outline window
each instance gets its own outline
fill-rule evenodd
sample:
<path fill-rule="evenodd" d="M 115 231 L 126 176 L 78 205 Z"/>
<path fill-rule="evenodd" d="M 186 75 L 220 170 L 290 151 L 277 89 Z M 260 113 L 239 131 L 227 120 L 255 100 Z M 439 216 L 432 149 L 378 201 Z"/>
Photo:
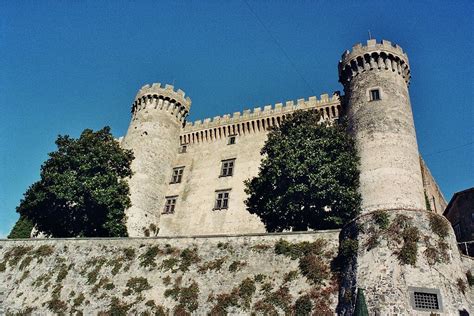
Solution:
<path fill-rule="evenodd" d="M 181 145 L 178 151 L 178 153 L 186 153 L 187 149 L 187 145 Z"/>
<path fill-rule="evenodd" d="M 461 238 L 461 228 L 459 223 L 453 226 L 453 227 L 455 234 L 456 237 L 459 241 Z"/>
<path fill-rule="evenodd" d="M 230 190 L 219 190 L 221 191 L 216 191 L 216 199 L 214 209 L 217 210 L 223 209 L 227 209 L 229 204 L 229 198 Z"/>
<path fill-rule="evenodd" d="M 380 97 L 380 93 L 379 89 L 373 89 L 371 90 L 370 91 L 370 100 L 373 101 L 374 101 L 382 99 Z"/>
<path fill-rule="evenodd" d="M 411 305 L 415 310 L 430 311 L 442 311 L 442 304 L 440 291 L 437 289 L 421 288 L 413 287 L 409 287 Z"/>
<path fill-rule="evenodd" d="M 418 308 L 423 309 L 438 310 L 439 308 L 438 300 L 437 295 L 432 293 L 414 292 L 414 297 L 415 307 Z"/>
<path fill-rule="evenodd" d="M 173 214 L 175 210 L 176 202 L 178 196 L 167 196 L 169 197 L 165 197 L 165 204 L 163 214 Z"/>
<path fill-rule="evenodd" d="M 229 136 L 227 144 L 230 145 L 232 145 L 236 143 L 236 136 L 234 135 L 230 135 L 232 136 Z"/>
<path fill-rule="evenodd" d="M 220 176 L 222 177 L 231 176 L 233 175 L 233 171 L 235 162 L 235 159 L 230 159 L 228 160 L 224 160 L 222 161 L 221 172 Z"/>
<path fill-rule="evenodd" d="M 177 168 L 173 168 L 173 172 L 171 182 L 169 183 L 179 183 L 181 182 L 184 169 L 184 167 L 175 167 Z"/>

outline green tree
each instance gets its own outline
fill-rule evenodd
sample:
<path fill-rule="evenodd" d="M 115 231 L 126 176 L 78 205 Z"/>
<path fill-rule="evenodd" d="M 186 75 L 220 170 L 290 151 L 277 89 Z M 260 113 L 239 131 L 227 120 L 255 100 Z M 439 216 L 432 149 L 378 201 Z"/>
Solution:
<path fill-rule="evenodd" d="M 361 197 L 357 191 L 359 182 L 358 160 L 354 140 L 346 131 L 345 124 L 338 124 L 320 123 L 319 113 L 315 111 L 296 111 L 292 116 L 284 121 L 279 128 L 275 128 L 268 134 L 268 138 L 261 151 L 263 157 L 258 176 L 246 182 L 246 192 L 249 196 L 245 202 L 250 213 L 258 215 L 262 220 L 268 232 L 276 232 L 288 229 L 296 231 L 302 231 L 310 229 L 324 229 L 340 227 L 353 218 L 359 213 Z"/>
<path fill-rule="evenodd" d="M 7 238 L 11 239 L 22 238 L 30 238 L 31 233 L 33 228 L 33 224 L 29 219 L 24 216 L 21 216 L 15 224 Z"/>
<path fill-rule="evenodd" d="M 134 156 L 131 151 L 122 149 L 112 135 L 108 126 L 96 132 L 89 129 L 85 129 L 77 140 L 68 136 L 58 136 L 56 143 L 58 150 L 49 154 L 49 159 L 45 161 L 41 168 L 41 179 L 32 185 L 26 192 L 16 211 L 23 217 L 30 220 L 38 230 L 54 237 L 105 236 L 127 236 L 124 210 L 130 206 L 129 188 L 125 178 L 132 175 L 130 166 Z"/>

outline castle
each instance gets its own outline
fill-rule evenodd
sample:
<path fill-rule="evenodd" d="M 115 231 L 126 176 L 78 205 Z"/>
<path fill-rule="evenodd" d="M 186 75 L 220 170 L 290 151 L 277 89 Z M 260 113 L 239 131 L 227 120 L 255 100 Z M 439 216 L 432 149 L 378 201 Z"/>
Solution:
<path fill-rule="evenodd" d="M 266 232 L 258 217 L 247 212 L 245 204 L 244 180 L 257 176 L 261 158 L 260 151 L 265 141 L 269 128 L 280 125 L 286 116 L 297 110 L 315 109 L 320 112 L 322 120 L 336 120 L 345 113 L 350 119 L 361 156 L 361 188 L 364 211 L 405 207 L 426 209 L 425 193 L 433 209 L 442 215 L 446 202 L 430 172 L 419 156 L 407 87 L 410 79 L 410 70 L 407 56 L 399 46 L 395 46 L 387 41 L 377 44 L 375 40 L 369 40 L 366 46 L 356 45 L 352 51 L 344 54 L 339 64 L 339 78 L 344 87 L 345 96 L 340 96 L 337 91 L 331 95 L 323 94 L 320 98 L 312 97 L 261 107 L 189 123 L 185 121 L 191 107 L 191 99 L 181 90 L 175 91 L 173 86 L 157 83 L 141 87 L 132 105 L 132 119 L 127 133 L 122 142 L 123 147 L 132 149 L 135 155 L 132 167 L 134 174 L 130 182 L 132 206 L 127 212 L 129 236 L 140 236 L 152 234 L 149 227 L 159 227 L 159 235 L 197 235 Z"/>
<path fill-rule="evenodd" d="M 387 41 L 368 40 L 364 45 L 358 44 L 343 54 L 339 64 L 339 80 L 344 88 L 344 96 L 337 93 L 288 102 L 185 124 L 192 100 L 170 85 L 147 85 L 140 89 L 132 106 L 132 120 L 126 136 L 120 140 L 122 146 L 133 150 L 136 159 L 132 162 L 133 177 L 129 180 L 132 206 L 127 211 L 129 235 L 136 238 L 99 238 L 0 240 L 0 314 L 58 314 L 67 313 L 113 315 L 137 314 L 176 315 L 275 315 L 353 315 L 364 292 L 368 315 L 467 315 L 474 310 L 474 291 L 471 285 L 474 260 L 459 253 L 452 228 L 442 214 L 447 203 L 419 154 L 409 96 L 410 68 L 407 55 L 402 48 Z M 314 109 L 320 112 L 322 120 L 337 120 L 342 114 L 346 116 L 360 156 L 360 192 L 363 200 L 361 214 L 351 222 L 337 230 L 267 234 L 260 220 L 246 211 L 243 181 L 256 175 L 261 158 L 260 153 L 270 127 L 278 125 L 297 109 Z M 332 265 L 339 262 L 339 270 Z"/>

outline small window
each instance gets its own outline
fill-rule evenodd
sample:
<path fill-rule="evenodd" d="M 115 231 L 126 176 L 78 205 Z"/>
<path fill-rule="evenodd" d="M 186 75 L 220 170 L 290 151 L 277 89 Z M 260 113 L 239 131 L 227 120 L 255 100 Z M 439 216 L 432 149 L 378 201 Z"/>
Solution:
<path fill-rule="evenodd" d="M 442 304 L 440 291 L 437 289 L 422 288 L 414 287 L 409 287 L 411 305 L 412 305 L 413 309 L 417 310 L 426 311 L 442 311 Z"/>
<path fill-rule="evenodd" d="M 184 167 L 175 167 L 177 168 L 173 168 L 173 172 L 171 182 L 169 183 L 180 183 L 182 179 L 182 176 L 184 171 Z"/>
<path fill-rule="evenodd" d="M 163 214 L 173 214 L 175 210 L 176 202 L 178 196 L 167 196 L 169 197 L 165 197 L 165 204 Z"/>
<path fill-rule="evenodd" d="M 187 145 L 181 145 L 179 148 L 178 153 L 186 153 L 187 151 Z"/>
<path fill-rule="evenodd" d="M 230 136 L 229 136 L 227 144 L 230 145 L 232 145 L 236 143 L 236 136 L 234 135 Z"/>
<path fill-rule="evenodd" d="M 229 205 L 229 198 L 230 190 L 223 190 L 219 191 L 216 191 L 216 199 L 214 209 L 217 210 L 223 209 L 227 209 Z"/>
<path fill-rule="evenodd" d="M 382 99 L 380 97 L 380 93 L 379 89 L 373 89 L 371 90 L 370 91 L 370 100 L 373 101 L 374 101 Z"/>
<path fill-rule="evenodd" d="M 224 160 L 222 161 L 221 172 L 220 176 L 223 177 L 232 176 L 235 162 L 235 159 L 230 159 L 228 160 Z"/>
<path fill-rule="evenodd" d="M 432 293 L 414 292 L 414 297 L 415 307 L 418 308 L 423 309 L 438 310 L 439 308 L 438 300 L 437 295 Z"/>

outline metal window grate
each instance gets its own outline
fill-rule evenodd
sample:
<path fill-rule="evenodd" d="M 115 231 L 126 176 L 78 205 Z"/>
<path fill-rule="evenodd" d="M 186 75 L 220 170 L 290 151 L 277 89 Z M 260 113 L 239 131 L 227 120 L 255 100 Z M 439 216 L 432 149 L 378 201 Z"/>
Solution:
<path fill-rule="evenodd" d="M 439 310 L 438 296 L 434 293 L 414 292 L 414 298 L 415 308 L 434 310 Z"/>

